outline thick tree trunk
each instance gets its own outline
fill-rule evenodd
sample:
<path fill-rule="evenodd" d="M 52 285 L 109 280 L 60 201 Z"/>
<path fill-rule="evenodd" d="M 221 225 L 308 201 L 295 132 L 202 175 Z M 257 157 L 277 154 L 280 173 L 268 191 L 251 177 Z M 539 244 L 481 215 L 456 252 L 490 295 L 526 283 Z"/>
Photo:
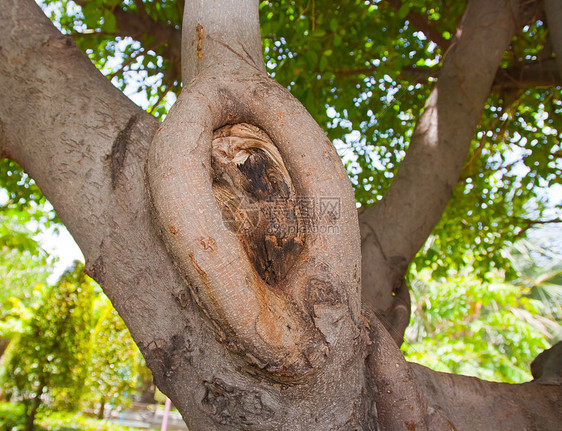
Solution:
<path fill-rule="evenodd" d="M 87 272 L 100 283 L 123 318 L 151 368 L 157 385 L 170 397 L 192 429 L 337 429 L 358 426 L 362 420 L 363 362 L 358 333 L 358 268 L 326 260 L 337 239 L 319 236 L 308 244 L 321 249 L 298 272 L 307 275 L 317 265 L 317 279 L 288 285 L 287 295 L 280 290 L 266 294 L 282 305 L 294 300 L 288 322 L 296 322 L 306 343 L 318 342 L 329 347 L 302 353 L 293 341 L 280 348 L 279 365 L 288 364 L 283 353 L 290 353 L 300 365 L 289 371 L 288 380 L 305 379 L 299 383 L 285 383 L 282 368 L 276 375 L 262 371 L 251 362 L 259 363 L 278 347 L 251 350 L 255 334 L 242 339 L 241 348 L 233 337 L 246 336 L 249 329 L 230 315 L 207 318 L 194 301 L 153 226 L 143 173 L 149 145 L 159 123 L 144 113 L 101 76 L 71 40 L 58 33 L 33 1 L 1 0 L 0 5 L 0 91 L 4 102 L 0 108 L 2 154 L 18 161 L 40 186 L 85 254 Z M 318 184 L 329 197 L 340 198 L 343 210 L 337 221 L 344 250 L 356 248 L 350 255 L 358 256 L 358 232 L 350 232 L 349 226 L 357 226 L 349 212 L 354 200 L 344 170 L 322 133 L 285 90 L 263 75 L 255 75 L 247 81 L 279 110 L 269 118 L 255 118 L 276 143 L 282 143 L 281 154 L 295 148 L 295 155 L 310 161 L 311 170 L 302 174 L 302 161 L 288 159 L 287 164 L 296 167 L 298 189 L 309 190 L 307 183 L 317 176 L 312 168 L 325 167 Z M 202 24 L 203 30 L 192 29 L 201 40 L 202 58 L 206 58 L 206 43 L 215 39 L 211 25 Z M 211 103 L 238 100 L 224 92 Z M 323 147 L 319 154 L 306 153 L 309 144 Z M 258 112 L 259 100 L 249 101 L 249 112 Z M 307 286 L 312 290 L 312 302 L 304 302 Z M 340 180 L 344 191 L 329 189 Z M 302 124 L 310 125 L 310 132 L 298 132 Z M 270 316 L 285 316 L 279 306 Z M 218 94 L 220 81 L 213 93 L 201 95 L 205 98 Z M 258 334 L 269 335 L 265 326 L 259 327 Z M 206 137 L 212 134 L 215 123 L 205 130 Z M 240 120 L 254 120 L 233 111 Z M 225 335 L 233 341 L 229 346 L 221 336 Z M 203 112 L 192 113 L 206 121 Z M 226 325 L 215 329 L 212 322 Z M 197 87 L 186 91 L 196 94 Z M 248 306 L 248 314 L 257 312 Z M 286 131 L 292 123 L 297 128 Z"/>
<path fill-rule="evenodd" d="M 144 355 L 159 387 L 170 397 L 192 430 L 365 429 L 472 429 L 472 418 L 480 412 L 492 416 L 487 396 L 497 388 L 409 365 L 377 318 L 367 320 L 360 315 L 359 282 L 359 239 L 353 197 L 345 172 L 324 135 L 294 99 L 264 74 L 257 27 L 257 1 L 240 3 L 229 0 L 190 3 L 184 29 L 184 91 L 162 127 L 113 87 L 72 43 L 54 28 L 32 0 L 0 0 L 0 154 L 17 161 L 37 182 L 85 253 L 87 271 L 100 283 L 123 318 Z M 475 0 L 471 3 L 447 59 L 440 82 L 429 101 L 404 166 L 385 202 L 365 215 L 364 225 L 371 235 L 364 243 L 365 258 L 379 264 L 380 274 L 366 273 L 366 285 L 393 287 L 438 218 L 453 186 L 486 92 L 486 83 L 514 29 L 512 3 Z M 244 174 L 254 162 L 279 179 L 276 190 L 288 197 L 318 200 L 334 197 L 323 213 L 306 219 L 303 206 L 290 209 L 309 231 L 290 237 L 300 258 L 274 277 L 257 273 L 248 239 L 222 219 L 230 208 L 215 192 L 231 192 L 238 186 L 270 214 L 254 185 L 264 176 Z M 532 384 L 513 389 L 497 389 L 503 398 L 496 413 L 506 420 L 497 424 L 493 416 L 477 424 L 482 429 L 510 429 L 514 423 L 551 426 L 561 419 L 555 404 L 561 386 Z M 267 231 L 261 238 L 273 256 L 288 237 Z M 225 135 L 224 125 L 236 124 L 240 133 Z M 332 226 L 329 235 L 319 227 Z M 449 126 L 454 119 L 460 132 Z"/>
<path fill-rule="evenodd" d="M 267 387 L 276 381 L 286 388 L 274 396 L 278 409 L 259 425 L 269 430 L 279 420 L 288 427 L 351 427 L 360 425 L 363 369 L 362 350 L 359 342 L 359 240 L 354 198 L 349 180 L 333 147 L 299 102 L 267 75 L 262 60 L 256 1 L 241 3 L 231 0 L 212 2 L 192 2 L 185 8 L 184 33 L 184 76 L 188 83 L 152 144 L 147 165 L 148 184 L 156 218 L 165 244 L 197 303 L 215 326 L 220 337 L 235 355 L 239 381 L 258 378 Z M 248 175 L 249 183 L 245 190 L 264 211 L 259 217 L 278 217 L 292 201 L 306 201 L 318 206 L 318 211 L 300 225 L 298 257 L 294 265 L 274 282 L 259 275 L 254 268 L 270 264 L 266 257 L 255 256 L 241 246 L 249 240 L 225 226 L 214 182 L 221 181 L 227 186 L 234 184 L 236 175 Z M 267 182 L 275 170 L 278 177 L 271 190 L 283 183 L 287 196 L 279 190 L 259 200 L 260 186 L 254 176 L 259 173 L 260 166 L 267 166 Z M 240 130 L 253 130 L 254 138 L 246 133 L 221 144 L 213 139 L 213 133 L 227 125 L 238 125 Z M 273 228 L 262 238 L 252 232 L 253 240 L 279 247 L 290 236 L 274 233 Z M 258 388 L 255 382 L 248 381 L 241 389 L 222 383 L 212 390 L 211 401 L 220 394 Z M 328 201 L 335 205 L 323 214 L 319 206 Z M 218 172 L 218 157 L 225 157 L 224 172 Z M 303 222 L 301 209 L 295 209 L 297 221 Z M 288 250 L 277 258 L 286 260 L 292 252 Z M 266 208 L 273 198 L 278 208 Z M 251 153 L 258 157 L 255 163 L 247 158 Z M 328 411 L 320 408 L 327 404 L 333 407 Z"/>

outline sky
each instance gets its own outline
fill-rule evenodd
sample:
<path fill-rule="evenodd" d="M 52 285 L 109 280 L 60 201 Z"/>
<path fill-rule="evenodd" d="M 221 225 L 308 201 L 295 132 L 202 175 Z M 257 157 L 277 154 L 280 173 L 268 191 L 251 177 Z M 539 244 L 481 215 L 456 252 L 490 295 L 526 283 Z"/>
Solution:
<path fill-rule="evenodd" d="M 57 233 L 54 232 L 54 228 L 45 229 L 34 239 L 38 240 L 43 249 L 51 256 L 55 257 L 53 273 L 48 278 L 48 282 L 56 282 L 65 270 L 72 265 L 76 259 L 84 263 L 84 257 L 78 246 L 68 231 L 64 226 L 60 226 Z"/>

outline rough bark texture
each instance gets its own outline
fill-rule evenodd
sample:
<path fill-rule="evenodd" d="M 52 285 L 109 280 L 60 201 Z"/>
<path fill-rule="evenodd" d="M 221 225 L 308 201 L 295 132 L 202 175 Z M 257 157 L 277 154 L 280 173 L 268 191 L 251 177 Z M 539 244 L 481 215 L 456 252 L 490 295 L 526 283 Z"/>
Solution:
<path fill-rule="evenodd" d="M 299 394 L 304 386 L 315 399 L 343 406 L 343 410 L 329 413 L 331 426 L 353 426 L 351 414 L 361 402 L 362 355 L 359 345 L 359 240 L 354 200 L 349 181 L 333 147 L 299 102 L 265 74 L 261 55 L 256 1 L 248 12 L 238 2 L 218 1 L 213 3 L 193 2 L 186 8 L 184 29 L 185 64 L 183 74 L 189 81 L 152 144 L 147 167 L 148 183 L 156 219 L 164 241 L 178 269 L 204 313 L 214 324 L 222 341 L 241 358 L 240 365 L 249 374 L 289 385 Z M 324 200 L 333 199 L 337 211 L 312 214 L 310 229 L 302 235 L 305 249 L 283 279 L 271 284 L 255 270 L 239 238 L 223 221 L 223 214 L 213 190 L 213 135 L 227 125 L 241 127 L 245 122 L 262 131 L 271 139 L 270 154 L 275 154 L 281 182 L 293 191 L 294 199 L 305 198 L 320 206 Z M 254 195 L 259 192 L 257 164 L 248 172 L 248 165 L 240 163 L 237 172 L 248 181 Z M 327 386 L 330 376 L 344 370 L 347 377 L 333 387 Z M 267 147 L 251 136 L 244 136 L 245 146 Z M 279 189 L 270 198 L 284 198 Z M 343 393 L 348 400 L 340 405 Z M 241 158 L 237 151 L 233 159 Z M 235 172 L 227 177 L 234 180 Z"/>
<path fill-rule="evenodd" d="M 37 182 L 77 241 L 85 256 L 88 273 L 101 284 L 123 318 L 144 355 L 160 388 L 169 395 L 192 430 L 273 429 L 352 429 L 362 422 L 361 400 L 363 363 L 356 328 L 346 303 L 344 311 L 322 303 L 331 299 L 319 296 L 313 316 L 308 318 L 325 327 L 331 353 L 320 373 L 314 373 L 301 384 L 275 384 L 244 356 L 222 342 L 216 330 L 192 299 L 185 283 L 179 275 L 153 225 L 144 180 L 144 172 L 149 144 L 159 126 L 158 122 L 144 113 L 109 83 L 71 41 L 56 30 L 33 1 L 2 0 L 0 11 L 0 74 L 2 137 L 2 153 L 19 162 Z M 257 77 L 254 82 L 265 99 L 286 98 L 286 91 L 265 77 Z M 269 127 L 265 118 L 260 124 L 277 143 L 285 139 L 281 124 Z M 324 270 L 319 258 L 318 283 L 322 286 L 325 274 L 334 274 L 333 268 Z M 314 130 L 319 144 L 332 154 L 322 133 Z M 338 316 L 342 312 L 342 340 L 337 335 L 338 324 L 330 325 Z M 353 312 L 358 314 L 357 290 L 349 303 Z M 352 269 L 342 268 L 343 279 L 350 279 L 354 273 Z M 337 167 L 338 177 L 347 182 L 342 167 Z M 229 96 L 220 95 L 212 102 L 229 101 Z M 359 244 L 356 231 L 347 241 Z M 348 202 L 352 193 L 348 189 L 344 195 Z M 343 282 L 334 287 L 347 290 Z M 334 164 L 331 156 L 324 163 Z"/>
<path fill-rule="evenodd" d="M 256 30 L 257 2 L 216 1 L 205 11 L 202 2 L 194 2 L 185 26 L 185 56 L 197 66 L 185 66 L 186 88 L 160 130 L 160 124 L 114 88 L 68 38 L 60 35 L 32 0 L 0 0 L 0 153 L 18 162 L 34 178 L 82 249 L 88 273 L 99 282 L 123 318 L 146 359 L 157 384 L 173 401 L 192 430 L 350 430 L 521 429 L 554 429 L 560 422 L 560 386 L 541 381 L 517 386 L 484 383 L 463 377 L 445 375 L 408 364 L 377 317 L 360 317 L 358 228 L 350 185 L 332 147 L 305 111 L 286 91 L 267 77 L 259 63 Z M 380 273 L 366 273 L 367 286 L 398 286 L 398 294 L 408 293 L 401 281 L 406 266 L 443 209 L 464 157 L 467 136 L 471 134 L 503 49 L 516 27 L 511 15 L 516 2 L 474 0 L 470 5 L 444 66 L 440 82 L 427 105 L 405 163 L 385 201 L 364 216 L 364 256 Z M 291 184 L 296 195 L 319 200 L 323 197 L 340 198 L 341 212 L 337 218 L 334 208 L 309 222 L 315 227 L 327 222 L 336 227 L 331 234 L 306 233 L 298 261 L 275 281 L 258 273 L 239 237 L 224 221 L 224 207 L 213 191 L 213 172 L 236 185 L 259 178 L 259 165 L 277 169 L 280 184 Z M 213 138 L 225 125 L 248 123 L 267 134 L 276 150 L 249 168 L 239 157 L 252 157 L 271 144 L 248 145 L 251 155 L 232 153 L 235 166 L 219 167 L 213 155 Z M 251 16 L 245 30 L 230 28 L 221 14 Z M 497 405 L 488 401 L 496 392 L 501 398 Z M 225 149 L 239 148 L 229 140 Z"/>

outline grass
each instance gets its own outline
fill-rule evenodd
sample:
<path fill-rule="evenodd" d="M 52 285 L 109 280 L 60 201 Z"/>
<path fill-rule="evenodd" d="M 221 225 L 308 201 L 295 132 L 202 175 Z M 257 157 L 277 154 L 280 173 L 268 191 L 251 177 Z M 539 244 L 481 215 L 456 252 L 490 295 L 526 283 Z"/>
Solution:
<path fill-rule="evenodd" d="M 129 431 L 137 429 L 115 425 L 105 420 L 99 420 L 87 417 L 78 412 L 40 412 L 36 420 L 35 431 Z M 23 405 L 15 403 L 0 402 L 0 431 L 19 431 L 23 430 L 25 422 L 25 417 Z"/>

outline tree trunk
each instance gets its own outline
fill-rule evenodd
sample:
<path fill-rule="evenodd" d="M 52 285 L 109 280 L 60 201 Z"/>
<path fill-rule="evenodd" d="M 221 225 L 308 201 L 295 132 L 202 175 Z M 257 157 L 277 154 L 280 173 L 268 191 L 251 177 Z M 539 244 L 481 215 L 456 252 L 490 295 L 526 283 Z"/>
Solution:
<path fill-rule="evenodd" d="M 192 430 L 432 429 L 510 429 L 515 422 L 539 428 L 562 420 L 555 404 L 561 386 L 529 385 L 507 390 L 497 389 L 503 398 L 496 411 L 504 422 L 496 423 L 487 400 L 497 387 L 409 365 L 379 320 L 361 311 L 359 229 L 351 185 L 334 149 L 301 105 L 263 72 L 256 1 L 195 1 L 187 3 L 182 57 L 184 90 L 162 126 L 111 85 L 69 39 L 59 33 L 32 0 L 0 0 L 0 153 L 20 163 L 41 188 L 85 254 L 87 271 L 103 288 L 126 323 L 162 391 L 169 396 Z M 516 27 L 517 2 L 475 0 L 470 3 L 445 62 L 441 78 L 426 107 L 402 168 L 384 201 L 363 215 L 363 289 L 382 318 L 398 310 L 397 326 L 406 318 L 392 292 L 409 301 L 402 279 L 406 267 L 439 218 L 455 182 L 498 63 Z M 296 231 L 279 229 L 280 214 L 289 214 Z M 480 410 L 484 416 L 475 428 L 471 424 Z M 258 220 L 252 229 L 241 229 L 247 221 Z M 263 198 L 274 190 L 275 201 Z"/>
<path fill-rule="evenodd" d="M 106 401 L 104 397 L 101 397 L 100 400 L 100 404 L 96 417 L 101 420 L 102 419 L 105 417 L 105 405 Z"/>
<path fill-rule="evenodd" d="M 0 337 L 0 359 L 1 359 L 8 346 L 10 342 L 10 338 Z"/>
<path fill-rule="evenodd" d="M 24 431 L 33 431 L 34 427 L 35 420 L 38 409 L 41 404 L 41 397 L 43 393 L 44 388 L 44 384 L 41 382 L 38 390 L 37 390 L 29 408 L 30 409 L 26 409 L 26 421 Z"/>

